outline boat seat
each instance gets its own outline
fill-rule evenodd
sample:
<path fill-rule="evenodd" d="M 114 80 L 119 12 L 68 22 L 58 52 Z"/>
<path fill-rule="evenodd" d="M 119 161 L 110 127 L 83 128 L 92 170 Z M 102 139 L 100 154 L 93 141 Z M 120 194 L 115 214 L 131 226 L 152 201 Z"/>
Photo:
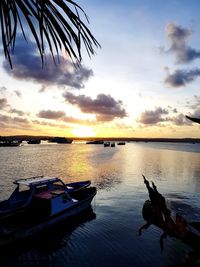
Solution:
<path fill-rule="evenodd" d="M 65 193 L 65 192 L 66 191 L 57 189 L 55 190 L 50 191 L 51 194 L 54 195 L 61 195 Z"/>

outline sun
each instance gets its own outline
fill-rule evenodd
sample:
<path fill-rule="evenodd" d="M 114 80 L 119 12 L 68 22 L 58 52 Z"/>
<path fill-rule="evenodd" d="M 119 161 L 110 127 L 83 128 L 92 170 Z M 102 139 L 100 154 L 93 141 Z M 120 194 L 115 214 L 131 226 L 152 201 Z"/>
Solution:
<path fill-rule="evenodd" d="M 72 130 L 72 134 L 76 137 L 92 137 L 96 136 L 96 133 L 95 132 L 91 127 L 87 126 L 78 126 Z"/>

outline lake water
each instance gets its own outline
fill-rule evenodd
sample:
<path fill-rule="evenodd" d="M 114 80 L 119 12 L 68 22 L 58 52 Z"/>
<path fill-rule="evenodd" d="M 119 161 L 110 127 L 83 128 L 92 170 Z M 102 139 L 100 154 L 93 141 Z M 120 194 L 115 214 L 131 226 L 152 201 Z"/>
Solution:
<path fill-rule="evenodd" d="M 186 253 L 191 249 L 175 239 L 168 237 L 164 242 L 164 250 L 161 254 L 159 240 L 162 233 L 158 228 L 151 226 L 148 230 L 144 231 L 142 236 L 138 236 L 138 229 L 144 222 L 141 211 L 144 202 L 149 196 L 143 183 L 142 174 L 155 182 L 160 192 L 164 195 L 171 210 L 180 212 L 188 221 L 200 220 L 200 144 L 142 143 L 128 143 L 124 146 L 106 147 L 99 145 L 87 145 L 82 142 L 69 145 L 48 144 L 38 145 L 26 145 L 12 148 L 6 147 L 0 147 L 0 199 L 7 198 L 14 188 L 11 182 L 18 178 L 25 178 L 39 175 L 60 177 L 66 182 L 91 179 L 93 185 L 97 187 L 98 191 L 96 196 L 92 203 L 92 210 L 73 225 L 65 225 L 56 232 L 50 233 L 17 252 L 9 251 L 9 256 L 0 258 L 0 266 L 46 266 L 101 267 L 114 266 L 118 267 L 141 266 L 167 266 L 171 264 L 182 263 Z"/>

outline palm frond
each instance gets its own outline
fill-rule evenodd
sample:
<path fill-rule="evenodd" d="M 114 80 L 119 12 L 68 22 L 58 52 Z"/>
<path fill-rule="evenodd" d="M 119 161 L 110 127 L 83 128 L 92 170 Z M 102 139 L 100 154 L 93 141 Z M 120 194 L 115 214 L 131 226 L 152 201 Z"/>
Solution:
<path fill-rule="evenodd" d="M 88 24 L 88 18 L 83 9 L 76 3 L 70 0 L 0 0 L 0 24 L 2 43 L 5 56 L 8 60 L 12 69 L 12 61 L 11 54 L 15 46 L 16 36 L 20 28 L 25 39 L 26 37 L 26 33 L 25 29 L 26 27 L 22 21 L 25 20 L 29 31 L 32 35 L 37 45 L 40 56 L 43 65 L 46 50 L 47 52 L 46 43 L 53 58 L 57 54 L 64 48 L 66 52 L 73 61 L 80 63 L 81 59 L 81 43 L 83 43 L 89 56 L 93 55 L 95 52 L 94 47 L 100 47 L 100 45 L 84 22 L 80 15 L 84 16 Z"/>
<path fill-rule="evenodd" d="M 200 125 L 200 118 L 196 118 L 192 117 L 186 115 L 186 118 L 196 123 L 199 123 Z"/>

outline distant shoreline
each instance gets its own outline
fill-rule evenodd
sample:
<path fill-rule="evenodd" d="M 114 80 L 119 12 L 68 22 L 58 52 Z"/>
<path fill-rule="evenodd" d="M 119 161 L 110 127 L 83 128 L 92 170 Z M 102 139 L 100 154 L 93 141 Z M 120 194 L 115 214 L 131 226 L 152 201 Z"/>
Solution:
<path fill-rule="evenodd" d="M 91 140 L 114 141 L 136 142 L 161 142 L 180 143 L 200 143 L 200 138 L 147 138 L 129 137 L 64 137 L 70 140 L 77 141 L 87 141 Z M 12 141 L 14 140 L 19 141 L 39 140 L 45 140 L 47 141 L 53 138 L 52 136 L 40 136 L 20 135 L 16 135 L 14 136 L 0 136 L 2 137 Z"/>

